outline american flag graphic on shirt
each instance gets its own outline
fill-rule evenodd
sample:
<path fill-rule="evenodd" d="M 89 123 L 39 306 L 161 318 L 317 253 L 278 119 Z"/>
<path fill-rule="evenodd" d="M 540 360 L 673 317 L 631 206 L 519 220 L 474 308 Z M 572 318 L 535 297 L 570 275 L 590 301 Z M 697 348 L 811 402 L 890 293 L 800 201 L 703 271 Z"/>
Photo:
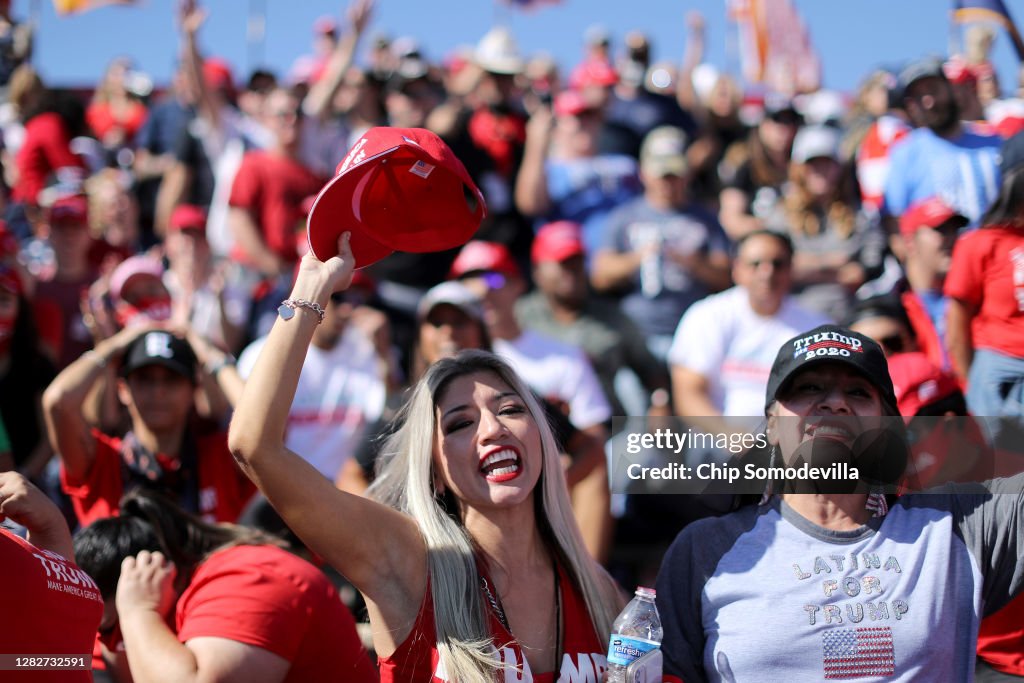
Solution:
<path fill-rule="evenodd" d="M 870 628 L 844 629 L 826 631 L 823 635 L 823 667 L 825 679 L 848 679 L 874 677 L 895 674 L 895 660 L 891 628 L 885 627 Z"/>

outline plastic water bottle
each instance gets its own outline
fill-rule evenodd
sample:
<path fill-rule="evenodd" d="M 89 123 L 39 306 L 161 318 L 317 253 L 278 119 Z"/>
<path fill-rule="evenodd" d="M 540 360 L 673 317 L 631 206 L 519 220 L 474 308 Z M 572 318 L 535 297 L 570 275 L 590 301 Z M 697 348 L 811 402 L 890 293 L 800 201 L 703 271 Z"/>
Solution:
<path fill-rule="evenodd" d="M 663 635 L 663 629 L 655 602 L 656 591 L 650 588 L 640 587 L 635 591 L 635 596 L 614 621 L 609 645 L 607 679 L 607 683 L 625 683 L 626 669 L 631 663 L 650 651 L 659 648 Z"/>

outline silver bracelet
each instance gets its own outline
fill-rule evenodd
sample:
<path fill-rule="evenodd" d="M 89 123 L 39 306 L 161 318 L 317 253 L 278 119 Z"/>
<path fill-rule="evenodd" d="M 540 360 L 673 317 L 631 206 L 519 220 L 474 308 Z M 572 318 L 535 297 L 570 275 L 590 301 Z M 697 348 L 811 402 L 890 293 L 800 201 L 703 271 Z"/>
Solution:
<path fill-rule="evenodd" d="M 278 312 L 281 318 L 288 320 L 294 317 L 296 311 L 300 308 L 304 308 L 312 311 L 318 315 L 318 324 L 323 322 L 325 315 L 325 311 L 318 303 L 303 299 L 287 299 L 283 301 L 279 307 Z"/>
<path fill-rule="evenodd" d="M 100 368 L 105 368 L 108 363 L 108 359 L 104 356 L 93 349 L 89 349 L 82 354 L 82 357 L 88 358 Z"/>
<path fill-rule="evenodd" d="M 230 366 L 232 367 L 236 365 L 236 360 L 232 354 L 226 354 L 216 362 L 207 364 L 205 368 L 208 374 L 216 378 L 219 372 L 225 368 Z"/>

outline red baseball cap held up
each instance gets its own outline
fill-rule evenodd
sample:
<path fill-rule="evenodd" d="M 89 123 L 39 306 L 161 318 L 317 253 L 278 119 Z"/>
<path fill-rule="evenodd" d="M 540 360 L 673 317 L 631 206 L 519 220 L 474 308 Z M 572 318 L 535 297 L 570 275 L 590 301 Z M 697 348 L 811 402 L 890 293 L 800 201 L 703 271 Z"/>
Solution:
<path fill-rule="evenodd" d="M 422 253 L 446 250 L 465 244 L 475 233 L 486 213 L 484 198 L 457 157 L 437 135 L 425 129 L 378 127 L 369 130 L 352 148 L 337 169 L 337 174 L 319 193 L 308 217 L 308 238 L 311 251 L 321 261 L 337 255 L 337 240 L 344 230 L 351 233 L 350 244 L 357 268 L 368 266 L 395 251 Z"/>
<path fill-rule="evenodd" d="M 955 217 L 961 218 L 964 226 L 968 223 L 968 219 L 964 217 L 955 209 L 951 207 L 939 197 L 930 197 L 911 206 L 900 218 L 899 225 L 901 233 L 908 236 L 913 235 L 920 227 L 937 228 Z"/>

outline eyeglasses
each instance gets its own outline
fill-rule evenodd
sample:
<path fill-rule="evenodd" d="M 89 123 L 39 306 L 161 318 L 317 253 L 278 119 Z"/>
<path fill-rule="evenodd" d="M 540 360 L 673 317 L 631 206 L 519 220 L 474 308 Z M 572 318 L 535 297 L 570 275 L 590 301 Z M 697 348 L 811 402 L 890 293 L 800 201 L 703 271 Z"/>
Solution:
<path fill-rule="evenodd" d="M 773 121 L 782 125 L 793 126 L 799 126 L 801 121 L 799 116 L 788 112 L 784 112 L 771 115 L 768 118 Z"/>
<path fill-rule="evenodd" d="M 301 111 L 296 109 L 287 109 L 285 110 L 279 110 L 270 113 L 270 116 L 279 120 L 298 120 L 301 116 Z"/>
<path fill-rule="evenodd" d="M 330 295 L 330 299 L 331 303 L 339 305 L 344 303 L 348 303 L 353 307 L 358 307 L 366 305 L 370 299 L 369 295 L 359 291 L 353 290 L 344 290 L 346 291 L 335 292 Z"/>
<path fill-rule="evenodd" d="M 481 275 L 481 278 L 487 286 L 489 290 L 498 290 L 505 286 L 507 279 L 503 274 L 496 272 L 486 272 Z"/>
<path fill-rule="evenodd" d="M 760 268 L 764 265 L 771 265 L 773 269 L 777 270 L 790 267 L 791 263 L 789 259 L 783 258 L 773 259 L 755 260 L 747 261 L 745 265 L 752 269 L 756 270 Z"/>

